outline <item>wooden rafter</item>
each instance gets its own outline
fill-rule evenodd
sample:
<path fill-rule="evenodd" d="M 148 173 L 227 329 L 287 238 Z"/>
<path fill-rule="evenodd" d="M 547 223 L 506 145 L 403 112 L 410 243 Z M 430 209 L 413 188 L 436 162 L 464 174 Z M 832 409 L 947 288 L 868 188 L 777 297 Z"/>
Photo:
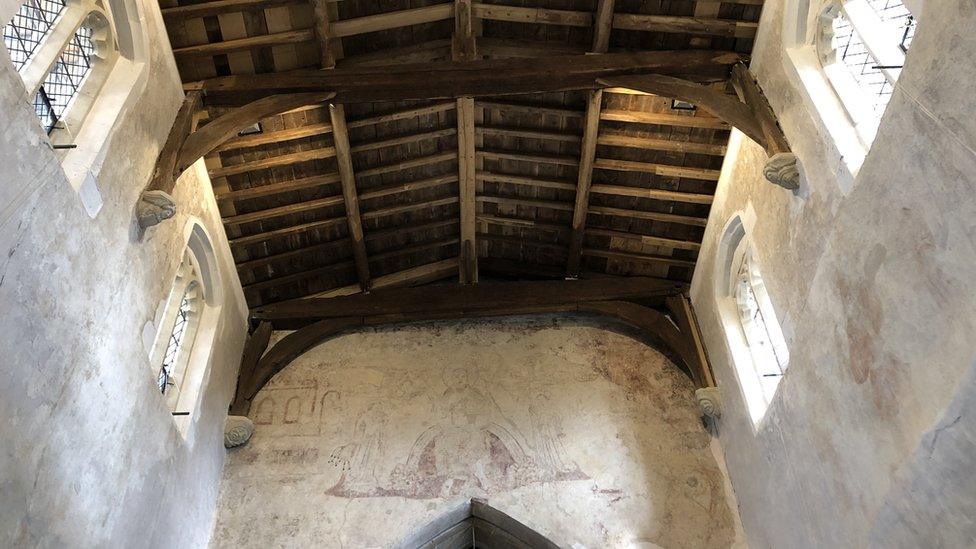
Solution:
<path fill-rule="evenodd" d="M 476 206 L 475 141 L 474 99 L 470 97 L 458 99 L 458 145 L 460 225 L 461 243 L 460 253 L 461 259 L 461 283 L 476 283 L 478 279 L 475 225 Z"/>
<path fill-rule="evenodd" d="M 175 169 L 180 173 L 225 142 L 234 137 L 243 129 L 266 117 L 293 109 L 300 106 L 320 103 L 329 99 L 334 94 L 319 92 L 307 93 L 285 94 L 274 95 L 257 100 L 212 120 L 205 126 L 188 136 L 182 144 Z"/>
<path fill-rule="evenodd" d="M 348 152 L 356 163 L 355 186 L 372 290 L 388 284 L 405 286 L 458 276 L 462 282 L 484 262 L 494 275 L 526 278 L 567 276 L 581 166 L 590 176 L 587 201 L 598 194 L 582 219 L 590 222 L 576 257 L 590 257 L 580 276 L 648 272 L 647 268 L 685 282 L 698 248 L 726 131 L 733 126 L 703 107 L 696 113 L 667 110 L 667 101 L 619 94 L 650 95 L 596 81 L 600 78 L 661 74 L 713 87 L 728 80 L 737 53 L 716 61 L 724 53 L 707 51 L 718 44 L 747 53 L 759 10 L 751 7 L 729 10 L 729 5 L 758 6 L 762 0 L 698 0 L 685 16 L 615 13 L 612 0 L 597 0 L 590 11 L 535 2 L 449 0 L 433 5 L 395 3 L 381 8 L 323 0 L 204 0 L 198 4 L 163 9 L 164 20 L 177 23 L 170 33 L 187 90 L 205 90 L 199 112 L 213 132 L 221 115 L 268 96 L 336 91 L 347 112 Z M 331 162 L 338 155 L 322 101 L 264 118 L 261 133 L 231 136 L 215 147 L 207 164 L 236 262 L 251 305 L 319 294 L 332 295 L 360 292 L 351 238 L 342 178 Z M 594 90 L 604 91 L 594 139 L 584 144 L 587 95 Z M 637 52 L 645 44 L 675 44 L 683 53 Z M 583 55 L 608 51 L 611 42 L 634 54 Z M 563 90 L 534 98 L 504 96 Z M 576 152 L 599 147 L 589 162 Z M 231 74 L 233 79 L 200 81 L 214 74 Z M 457 151 L 442 148 L 457 136 Z M 173 140 L 181 149 L 189 131 Z M 580 39 L 592 28 L 592 44 Z M 296 7 L 311 17 L 294 18 Z M 639 11 L 618 2 L 618 10 Z M 473 96 L 474 110 L 462 105 Z M 682 33 L 673 41 L 662 33 Z"/>
<path fill-rule="evenodd" d="M 286 91 L 290 93 L 324 91 L 336 93 L 335 101 L 340 103 L 429 99 L 522 94 L 599 88 L 597 79 L 618 76 L 649 73 L 679 75 L 693 80 L 712 81 L 726 79 L 729 67 L 743 58 L 739 53 L 704 50 L 665 51 L 621 53 L 545 58 L 482 60 L 394 65 L 389 67 L 339 68 L 329 71 L 296 71 L 288 73 L 239 75 L 219 77 L 204 81 L 208 104 L 220 104 L 242 95 L 250 99 Z"/>
<path fill-rule="evenodd" d="M 474 97 L 466 96 L 457 99 L 457 117 L 459 222 L 460 241 L 459 252 L 459 278 L 461 283 L 469 284 L 478 283 L 478 256 L 476 242 L 476 142 Z M 474 17 L 471 0 L 456 0 L 454 6 L 455 26 L 452 43 L 452 59 L 456 61 L 471 61 L 477 58 L 474 30 Z"/>
<path fill-rule="evenodd" d="M 173 49 L 174 56 L 179 59 L 184 58 L 213 56 L 257 49 L 258 48 L 279 46 L 291 44 L 311 43 L 315 38 L 314 33 L 310 28 L 248 37 Z"/>
<path fill-rule="evenodd" d="M 303 325 L 321 319 L 360 316 L 390 316 L 423 313 L 467 313 L 473 315 L 482 310 L 569 304 L 591 301 L 639 299 L 677 295 L 686 285 L 672 281 L 645 277 L 630 277 L 616 280 L 600 279 L 543 283 L 484 283 L 476 285 L 446 285 L 440 288 L 416 288 L 397 290 L 377 290 L 368 294 L 358 294 L 342 298 L 324 299 L 308 299 L 259 307 L 252 310 L 252 318 L 274 322 L 277 327 L 285 328 Z"/>
<path fill-rule="evenodd" d="M 683 284 L 657 279 L 632 277 L 582 280 L 498 283 L 391 289 L 378 289 L 368 294 L 357 294 L 328 298 L 308 298 L 259 307 L 253 310 L 254 318 L 269 322 L 282 329 L 298 329 L 274 345 L 256 364 L 248 367 L 249 376 L 240 378 L 232 410 L 236 413 L 246 413 L 253 398 L 274 375 L 307 350 L 328 338 L 355 327 L 425 320 L 563 312 L 578 312 L 615 318 L 641 330 L 644 336 L 660 346 L 701 386 L 709 384 L 712 376 L 696 343 L 696 333 L 688 322 L 690 310 L 677 300 L 685 288 Z M 413 269 L 427 278 L 449 272 L 451 260 Z M 677 320 L 677 324 L 660 311 L 628 300 L 667 302 Z M 402 286 L 405 276 L 399 272 L 397 278 L 390 281 L 391 287 Z M 259 353 L 249 352 L 249 357 Z"/>
<path fill-rule="evenodd" d="M 330 112 L 341 184 L 343 200 L 345 205 L 347 223 L 354 256 L 357 274 L 362 291 L 368 291 L 370 287 L 370 274 L 364 239 L 355 174 L 353 166 L 347 128 L 345 120 L 345 111 L 342 104 L 331 104 Z"/>
<path fill-rule="evenodd" d="M 589 93 L 584 124 L 572 223 L 571 227 L 572 231 L 566 265 L 566 276 L 572 278 L 578 276 L 585 232 L 585 227 L 596 154 L 603 98 L 603 90 L 596 90 Z M 614 6 L 614 0 L 600 0 L 594 22 L 594 53 L 604 54 L 609 46 L 610 36 L 612 29 Z"/>

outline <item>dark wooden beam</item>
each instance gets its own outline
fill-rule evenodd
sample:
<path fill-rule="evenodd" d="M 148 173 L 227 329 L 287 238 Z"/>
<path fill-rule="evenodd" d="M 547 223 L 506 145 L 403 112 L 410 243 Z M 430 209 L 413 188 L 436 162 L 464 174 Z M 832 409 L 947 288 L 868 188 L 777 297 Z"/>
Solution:
<path fill-rule="evenodd" d="M 336 63 L 336 59 L 334 54 L 331 40 L 333 39 L 329 11 L 329 5 L 327 0 L 310 0 L 313 10 L 314 36 L 319 47 L 320 55 L 320 68 L 325 69 L 329 69 L 335 67 Z"/>
<path fill-rule="evenodd" d="M 291 93 L 324 91 L 337 93 L 335 100 L 341 103 L 504 95 L 600 88 L 597 79 L 624 75 L 656 73 L 680 76 L 695 81 L 715 81 L 727 78 L 729 67 L 743 58 L 738 53 L 703 50 L 686 50 L 563 56 L 538 59 L 503 59 L 406 64 L 386 67 L 340 68 L 328 71 L 298 71 L 283 73 L 225 76 L 204 81 L 208 104 L 233 103 L 243 97 L 253 98 L 285 92 Z"/>
<path fill-rule="evenodd" d="M 566 268 L 566 276 L 572 278 L 578 275 L 582 251 L 592 179 L 594 168 L 603 92 L 598 90 L 590 93 L 584 126 L 572 223 L 572 233 L 568 252 Z"/>
<path fill-rule="evenodd" d="M 349 232 L 352 244 L 357 273 L 362 291 L 369 291 L 370 285 L 370 277 L 368 261 L 366 254 L 355 175 L 351 155 L 351 150 L 348 138 L 344 107 L 339 104 L 332 104 L 330 108 L 330 112 L 337 155 L 338 167 L 341 180 L 342 193 L 345 206 Z"/>
<path fill-rule="evenodd" d="M 610 87 L 621 87 L 692 103 L 704 109 L 733 126 L 761 145 L 765 147 L 767 139 L 759 123 L 749 106 L 732 96 L 727 95 L 709 87 L 677 78 L 661 75 L 641 75 L 601 79 L 600 83 Z"/>
<path fill-rule="evenodd" d="M 635 278 L 601 278 L 579 281 L 547 281 L 462 285 L 448 285 L 379 290 L 366 294 L 347 295 L 342 297 L 295 300 L 257 308 L 256 317 L 272 316 L 269 311 L 303 316 L 287 316 L 273 322 L 298 329 L 281 340 L 264 355 L 250 375 L 239 380 L 234 411 L 246 414 L 249 403 L 272 377 L 296 358 L 316 345 L 347 330 L 362 326 L 373 326 L 417 321 L 530 314 L 575 312 L 610 317 L 634 327 L 667 354 L 696 381 L 703 378 L 693 340 L 661 311 L 625 299 L 646 300 L 650 298 L 664 299 L 678 295 L 685 285 L 659 279 Z"/>
<path fill-rule="evenodd" d="M 401 316 L 411 314 L 452 313 L 477 315 L 479 311 L 512 308 L 530 309 L 536 307 L 592 301 L 636 299 L 680 294 L 685 285 L 674 281 L 643 277 L 570 281 L 500 283 L 484 283 L 476 285 L 449 285 L 391 290 L 378 290 L 365 294 L 325 299 L 308 299 L 255 308 L 252 312 L 253 318 L 275 322 L 276 327 L 301 326 L 317 319 L 356 316 Z"/>
<path fill-rule="evenodd" d="M 460 252 L 460 278 L 462 283 L 474 284 L 478 282 L 478 276 L 475 222 L 476 210 L 476 179 L 475 124 L 474 99 L 470 97 L 458 98 L 458 157 L 459 179 L 459 216 L 461 241 Z"/>
<path fill-rule="evenodd" d="M 685 336 L 680 343 L 684 359 L 688 365 L 693 379 L 698 387 L 712 387 L 716 386 L 713 373 L 707 356 L 696 317 L 691 303 L 687 295 L 668 296 L 665 301 L 671 317 L 679 329 Z"/>
<path fill-rule="evenodd" d="M 615 0 L 598 0 L 598 4 L 596 14 L 594 20 L 594 36 L 592 50 L 595 53 L 604 53 L 608 52 L 610 37 L 612 29 Z"/>
<path fill-rule="evenodd" d="M 452 38 L 452 59 L 459 61 L 467 61 L 477 59 L 477 54 L 474 27 L 474 17 L 471 0 L 455 0 L 454 5 L 455 28 Z"/>
<path fill-rule="evenodd" d="M 177 169 L 181 149 L 192 129 L 193 119 L 202 102 L 202 91 L 188 91 L 174 121 L 169 134 L 157 159 L 151 180 L 143 192 L 137 205 L 137 217 L 141 228 L 146 229 L 174 215 L 176 206 L 171 196 L 178 176 L 183 171 Z"/>
<path fill-rule="evenodd" d="M 268 347 L 273 330 L 270 322 L 261 322 L 255 330 L 248 338 L 245 344 L 238 374 L 238 381 L 245 380 L 254 379 L 255 371 L 262 356 Z M 246 415 L 246 404 L 235 399 L 230 408 L 231 415 Z M 238 386 L 235 395 L 243 395 L 245 388 Z"/>
<path fill-rule="evenodd" d="M 734 65 L 732 72 L 732 83 L 737 92 L 749 107 L 757 120 L 761 129 L 767 154 L 770 158 L 764 168 L 764 175 L 770 182 L 792 191 L 799 189 L 800 177 L 797 156 L 792 152 L 776 116 L 754 76 L 743 63 Z"/>
<path fill-rule="evenodd" d="M 329 99 L 332 93 L 313 92 L 311 93 L 283 94 L 269 96 L 258 100 L 220 116 L 187 137 L 180 150 L 176 168 L 177 172 L 181 173 L 199 159 L 203 157 L 231 138 L 236 137 L 241 130 L 267 117 L 294 109 L 298 107 L 320 103 Z"/>
<path fill-rule="evenodd" d="M 195 18 L 250 11 L 260 11 L 282 5 L 304 3 L 304 0 L 215 0 L 217 1 L 204 2 L 196 4 L 162 8 L 161 12 L 167 23 Z"/>
<path fill-rule="evenodd" d="M 290 44 L 309 43 L 314 40 L 314 32 L 310 29 L 301 29 L 268 34 L 183 47 L 173 49 L 174 56 L 179 59 L 202 57 L 209 57 L 256 49 Z"/>

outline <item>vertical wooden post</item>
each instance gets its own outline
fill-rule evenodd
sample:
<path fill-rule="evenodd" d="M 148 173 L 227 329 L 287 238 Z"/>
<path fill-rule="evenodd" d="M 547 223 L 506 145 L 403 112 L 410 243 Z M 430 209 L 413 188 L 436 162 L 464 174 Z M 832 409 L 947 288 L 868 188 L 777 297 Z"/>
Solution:
<path fill-rule="evenodd" d="M 477 58 L 476 49 L 476 44 L 474 34 L 474 20 L 471 0 L 455 0 L 455 28 L 452 40 L 452 60 L 473 60 Z"/>
<path fill-rule="evenodd" d="M 470 97 L 462 97 L 457 100 L 458 137 L 459 195 L 460 221 L 460 249 L 462 261 L 460 272 L 461 283 L 478 283 L 477 251 L 475 247 L 476 189 L 475 158 L 475 128 L 474 99 Z"/>
<path fill-rule="evenodd" d="M 336 60 L 331 42 L 330 22 L 329 11 L 329 2 L 326 0 L 312 0 L 314 27 L 316 39 L 320 49 L 320 64 L 322 69 L 335 68 Z"/>
<path fill-rule="evenodd" d="M 608 50 L 611 31 L 615 0 L 599 0 L 596 14 L 594 20 L 594 37 L 592 51 L 595 53 L 606 53 Z"/>
<path fill-rule="evenodd" d="M 584 125 L 573 218 L 571 239 L 566 271 L 566 277 L 575 278 L 579 273 L 585 229 L 589 198 L 595 158 L 603 93 L 601 89 L 589 93 L 586 116 Z"/>
<path fill-rule="evenodd" d="M 457 99 L 457 106 L 459 193 L 460 242 L 459 249 L 460 256 L 459 277 L 462 283 L 478 283 L 478 272 L 477 249 L 475 243 L 476 223 L 476 145 L 474 101 L 473 97 L 462 97 Z M 472 4 L 471 0 L 455 0 L 455 27 L 452 43 L 452 59 L 459 61 L 469 61 L 477 58 L 475 41 Z"/>
<path fill-rule="evenodd" d="M 600 113 L 602 105 L 602 90 L 595 90 L 589 94 L 581 144 L 581 149 L 569 252 L 566 269 L 566 277 L 573 278 L 579 275 L 589 198 L 599 129 Z M 607 53 L 612 28 L 615 0 L 599 0 L 594 22 L 593 53 Z"/>
<path fill-rule="evenodd" d="M 353 248 L 354 260 L 361 289 L 365 292 L 369 290 L 370 282 L 370 275 L 358 202 L 358 198 L 344 109 L 341 104 L 329 104 L 336 154 L 347 218 L 349 233 Z"/>

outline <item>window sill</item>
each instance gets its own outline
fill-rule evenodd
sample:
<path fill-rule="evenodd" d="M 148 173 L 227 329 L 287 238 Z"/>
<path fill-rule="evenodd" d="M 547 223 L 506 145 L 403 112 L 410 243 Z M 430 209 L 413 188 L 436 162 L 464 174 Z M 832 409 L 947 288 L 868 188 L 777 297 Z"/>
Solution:
<path fill-rule="evenodd" d="M 805 107 L 814 119 L 818 119 L 839 154 L 842 166 L 848 173 L 848 177 L 838 174 L 838 184 L 845 195 L 852 189 L 853 182 L 867 155 L 873 135 L 863 135 L 851 121 L 845 108 L 841 102 L 822 67 L 812 47 L 804 46 L 786 49 L 784 60 L 786 71 L 803 100 Z"/>
<path fill-rule="evenodd" d="M 63 170 L 68 181 L 79 195 L 89 216 L 94 219 L 102 208 L 103 202 L 97 182 L 110 148 L 112 135 L 118 123 L 132 104 L 139 99 L 148 74 L 147 64 L 119 57 L 108 78 L 74 140 L 76 148 L 67 150 L 61 160 Z"/>

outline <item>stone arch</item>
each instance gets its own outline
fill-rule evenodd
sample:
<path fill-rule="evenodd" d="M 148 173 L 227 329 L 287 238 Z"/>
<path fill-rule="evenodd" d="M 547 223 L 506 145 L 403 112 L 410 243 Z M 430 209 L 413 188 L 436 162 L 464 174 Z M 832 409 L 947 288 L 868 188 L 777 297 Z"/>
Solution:
<path fill-rule="evenodd" d="M 409 549 L 435 547 L 442 549 L 461 549 L 473 547 L 480 549 L 524 548 L 529 549 L 557 549 L 557 545 L 543 535 L 480 499 L 471 499 L 453 510 L 446 513 L 420 528 L 396 545 L 396 549 Z"/>

